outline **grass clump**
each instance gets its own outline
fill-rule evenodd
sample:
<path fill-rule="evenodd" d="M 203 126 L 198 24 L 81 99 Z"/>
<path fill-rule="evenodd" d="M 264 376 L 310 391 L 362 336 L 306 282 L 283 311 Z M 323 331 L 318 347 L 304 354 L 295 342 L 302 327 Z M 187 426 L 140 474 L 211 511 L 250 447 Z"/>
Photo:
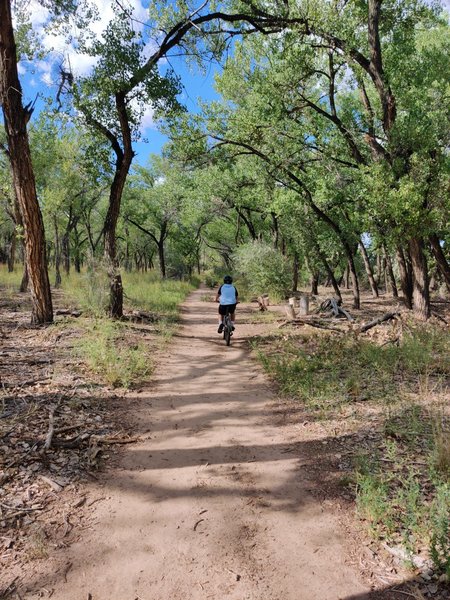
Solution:
<path fill-rule="evenodd" d="M 309 335 L 293 336 L 286 335 L 257 340 L 254 344 L 264 368 L 277 383 L 282 394 L 303 403 L 316 417 L 326 418 L 346 429 L 344 418 L 352 417 L 352 429 L 359 429 L 354 438 L 354 475 L 358 513 L 365 521 L 372 535 L 394 546 L 401 546 L 413 565 L 417 556 L 431 559 L 436 571 L 450 574 L 450 418 L 440 398 L 445 390 L 445 380 L 448 373 L 449 338 L 446 332 L 430 326 L 410 330 L 399 345 L 378 345 L 373 340 L 351 336 Z"/>
<path fill-rule="evenodd" d="M 442 332 L 431 331 L 409 334 L 400 346 L 391 345 L 379 346 L 370 340 L 351 337 L 319 336 L 312 337 L 302 336 L 274 338 L 268 341 L 262 339 L 254 344 L 264 367 L 271 377 L 277 381 L 283 394 L 295 397 L 311 406 L 316 405 L 319 397 L 322 403 L 332 408 L 345 403 L 360 401 L 381 401 L 386 404 L 394 404 L 405 391 L 419 393 L 423 390 L 420 385 L 424 377 L 440 376 L 446 372 L 449 347 L 448 340 Z"/>
<path fill-rule="evenodd" d="M 78 350 L 83 360 L 89 369 L 101 377 L 102 381 L 114 387 L 122 386 L 127 388 L 140 381 L 152 371 L 153 366 L 146 347 L 142 342 L 130 345 L 126 337 L 125 325 L 116 321 L 111 321 L 106 320 L 96 320 L 86 331 L 79 343 Z"/>

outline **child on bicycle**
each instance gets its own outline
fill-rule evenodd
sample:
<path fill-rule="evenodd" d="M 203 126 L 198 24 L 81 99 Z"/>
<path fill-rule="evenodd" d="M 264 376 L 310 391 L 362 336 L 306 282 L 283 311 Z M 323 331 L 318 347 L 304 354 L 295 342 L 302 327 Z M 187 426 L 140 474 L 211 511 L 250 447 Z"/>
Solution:
<path fill-rule="evenodd" d="M 236 288 L 232 283 L 232 278 L 229 274 L 224 277 L 224 282 L 217 291 L 215 301 L 219 303 L 219 321 L 218 334 L 222 333 L 224 325 L 223 321 L 225 313 L 229 312 L 232 324 L 232 329 L 235 330 L 235 315 L 236 305 L 238 302 L 238 292 Z"/>

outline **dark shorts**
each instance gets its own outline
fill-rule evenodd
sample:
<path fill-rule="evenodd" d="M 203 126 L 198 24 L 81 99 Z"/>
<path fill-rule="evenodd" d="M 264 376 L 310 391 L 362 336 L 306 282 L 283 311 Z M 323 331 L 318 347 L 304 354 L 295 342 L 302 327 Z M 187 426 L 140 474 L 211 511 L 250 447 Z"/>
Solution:
<path fill-rule="evenodd" d="M 236 304 L 232 304 L 230 305 L 219 305 L 219 313 L 220 315 L 224 315 L 227 313 L 227 309 L 229 313 L 232 314 L 235 312 L 236 308 Z"/>

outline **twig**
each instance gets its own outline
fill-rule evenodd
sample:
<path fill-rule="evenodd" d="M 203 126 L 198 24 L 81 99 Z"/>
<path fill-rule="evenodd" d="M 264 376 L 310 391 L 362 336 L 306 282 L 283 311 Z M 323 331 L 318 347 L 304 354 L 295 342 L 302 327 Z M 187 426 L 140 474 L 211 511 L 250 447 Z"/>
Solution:
<path fill-rule="evenodd" d="M 193 528 L 193 529 L 195 532 L 199 524 L 205 520 L 206 519 L 201 518 L 203 519 L 199 519 L 195 524 Z"/>
<path fill-rule="evenodd" d="M 436 312 L 432 312 L 432 315 L 447 325 L 449 324 L 448 321 L 437 313 Z"/>
<path fill-rule="evenodd" d="M 417 598 L 417 596 L 408 592 L 407 592 L 393 588 L 392 587 L 392 591 L 414 598 Z"/>
<path fill-rule="evenodd" d="M 50 486 L 55 492 L 59 492 L 64 489 L 64 486 L 43 475 L 39 475 L 40 479 L 42 480 Z"/>
<path fill-rule="evenodd" d="M 50 408 L 49 417 L 49 427 L 45 442 L 43 448 L 44 450 L 48 450 L 51 446 L 54 433 L 54 416 L 56 411 L 59 407 L 61 403 L 61 398 L 57 403 L 57 404 Z"/>

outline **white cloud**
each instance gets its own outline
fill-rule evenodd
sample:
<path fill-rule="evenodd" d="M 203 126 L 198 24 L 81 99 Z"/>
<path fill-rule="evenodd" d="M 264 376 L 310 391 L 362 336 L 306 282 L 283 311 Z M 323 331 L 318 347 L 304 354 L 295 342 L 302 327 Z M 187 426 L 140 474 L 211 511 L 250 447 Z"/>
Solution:
<path fill-rule="evenodd" d="M 50 12 L 40 4 L 38 0 L 30 0 L 28 7 L 29 17 L 34 30 L 41 42 L 44 49 L 48 54 L 45 61 L 40 61 L 35 67 L 43 73 L 48 73 L 49 69 L 44 66 L 44 62 L 55 66 L 63 64 L 67 67 L 70 66 L 76 76 L 85 76 L 89 74 L 99 59 L 78 52 L 76 41 L 80 34 L 75 28 L 71 31 L 72 41 L 68 42 L 65 35 L 51 30 L 47 30 L 46 26 L 50 19 Z M 99 18 L 90 24 L 89 29 L 97 38 L 101 39 L 109 23 L 117 15 L 118 7 L 116 0 L 91 0 L 91 4 L 96 8 Z M 136 31 L 142 31 L 144 27 L 142 23 L 148 21 L 148 11 L 143 5 L 141 0 L 121 0 L 121 6 L 132 8 L 132 13 L 135 20 L 134 27 Z M 20 64 L 21 74 L 25 72 L 24 64 Z M 151 46 L 147 52 L 151 52 Z"/>
<path fill-rule="evenodd" d="M 154 109 L 150 106 L 145 109 L 145 110 L 141 120 L 141 125 L 140 129 L 141 133 L 143 133 L 148 129 L 153 129 L 155 128 L 154 117 Z"/>

